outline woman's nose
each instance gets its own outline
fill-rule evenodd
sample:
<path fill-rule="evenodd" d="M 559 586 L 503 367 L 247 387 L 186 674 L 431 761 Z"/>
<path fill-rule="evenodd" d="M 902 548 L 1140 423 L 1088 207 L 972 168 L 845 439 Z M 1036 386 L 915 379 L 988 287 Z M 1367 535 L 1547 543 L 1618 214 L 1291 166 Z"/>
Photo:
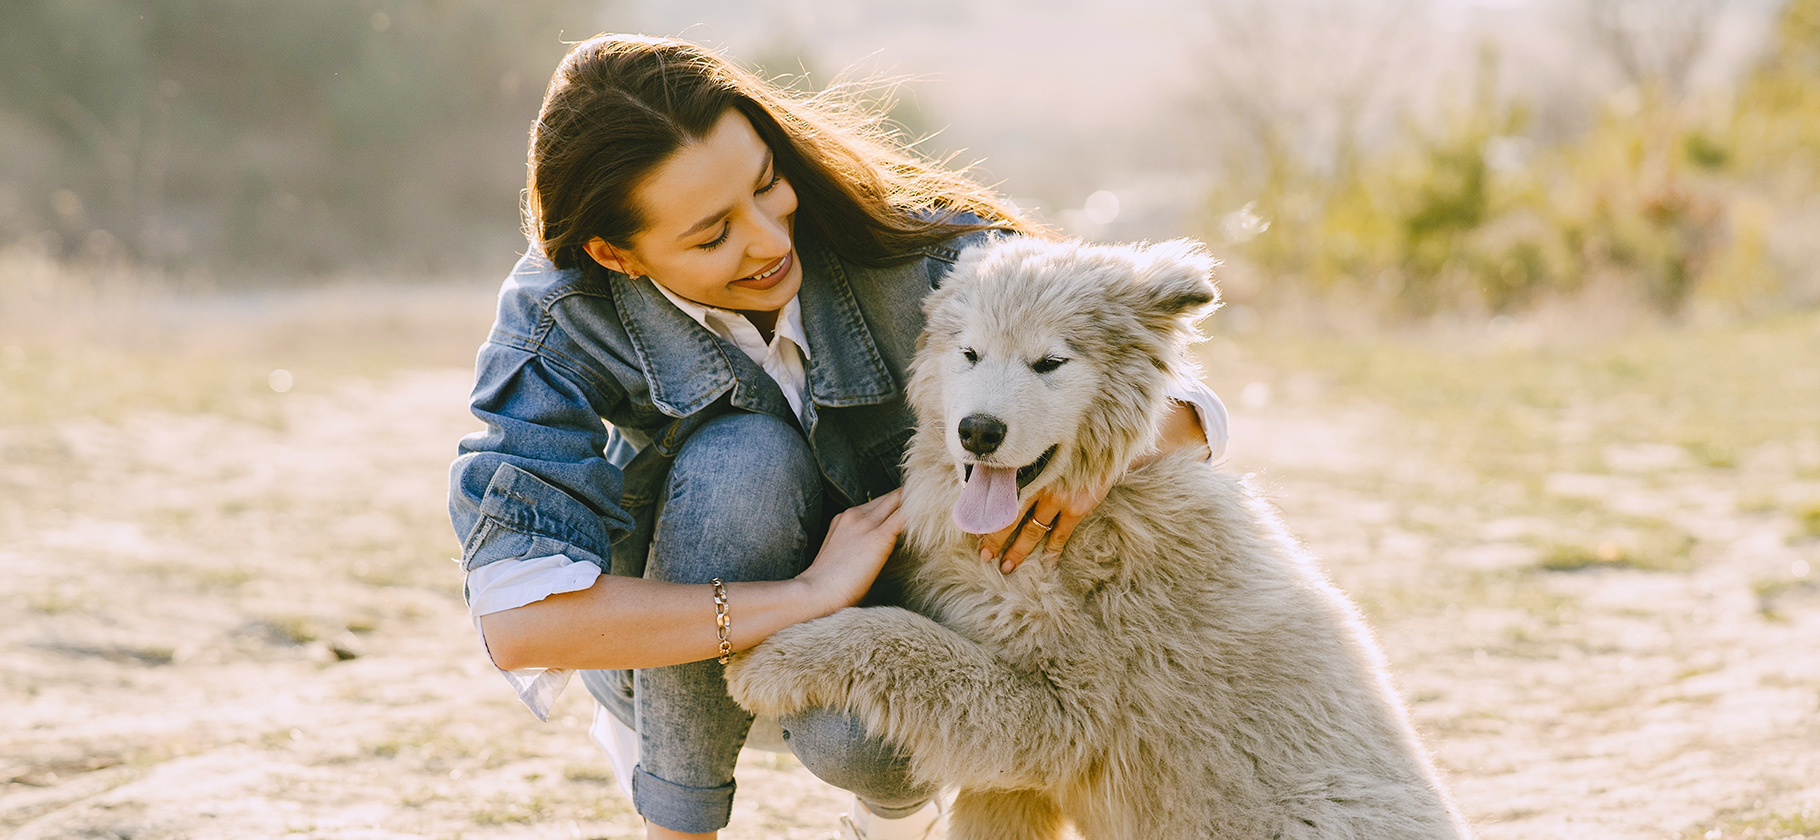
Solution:
<path fill-rule="evenodd" d="M 788 253 L 792 246 L 790 230 L 783 218 L 761 217 L 758 223 L 758 230 L 751 241 L 748 253 L 753 257 L 769 260 L 774 260 Z"/>

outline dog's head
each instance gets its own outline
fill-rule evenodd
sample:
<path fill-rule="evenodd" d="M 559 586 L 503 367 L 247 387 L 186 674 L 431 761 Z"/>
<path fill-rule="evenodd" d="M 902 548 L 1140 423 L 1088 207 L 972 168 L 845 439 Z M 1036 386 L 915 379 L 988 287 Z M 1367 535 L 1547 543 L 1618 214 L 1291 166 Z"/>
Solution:
<path fill-rule="evenodd" d="M 1219 299 L 1210 275 L 1217 263 L 1192 241 L 1178 240 L 1152 245 L 1104 246 L 1016 238 L 971 248 L 962 254 L 944 284 L 925 304 L 927 318 L 908 393 L 921 422 L 918 443 L 926 454 L 939 445 L 964 483 L 954 517 L 964 530 L 985 534 L 1012 525 L 1023 498 L 1047 486 L 1070 491 L 1101 485 L 1154 445 L 1171 378 L 1193 374 L 1184 346 L 1196 336 L 1193 323 Z"/>

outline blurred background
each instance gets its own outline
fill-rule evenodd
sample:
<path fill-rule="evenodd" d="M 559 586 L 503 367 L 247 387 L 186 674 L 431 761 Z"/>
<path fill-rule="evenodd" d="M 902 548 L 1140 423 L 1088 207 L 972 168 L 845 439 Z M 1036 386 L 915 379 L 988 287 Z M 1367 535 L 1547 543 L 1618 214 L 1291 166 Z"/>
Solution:
<path fill-rule="evenodd" d="M 1820 837 L 1820 315 L 1820 0 L 1007 0 L 1000 2 L 541 0 L 26 0 L 0 4 L 0 691 L 0 834 L 19 837 L 643 836 L 584 734 L 590 707 L 575 689 L 546 726 L 519 709 L 468 630 L 442 495 L 455 440 L 478 426 L 463 407 L 499 280 L 525 247 L 519 213 L 528 127 L 565 44 L 608 30 L 688 37 L 804 91 L 857 80 L 919 151 L 972 170 L 1056 230 L 1104 242 L 1194 236 L 1220 255 L 1226 307 L 1206 322 L 1205 376 L 1233 409 L 1232 469 L 1249 472 L 1377 625 L 1413 714 L 1483 837 Z M 822 837 L 846 802 L 784 756 L 749 755 L 730 837 Z"/>
<path fill-rule="evenodd" d="M 686 35 L 807 89 L 844 77 L 897 79 L 893 118 L 929 155 L 972 163 L 1038 217 L 1075 235 L 1115 239 L 1199 235 L 1247 264 L 1229 296 L 1362 294 L 1408 315 L 1447 310 L 1505 313 L 1610 282 L 1669 315 L 1695 305 L 1756 311 L 1820 300 L 1814 228 L 1816 13 L 1806 4 L 1756 0 L 1323 0 L 1096 3 L 653 3 L 534 0 L 505 9 L 482 2 L 263 2 L 50 0 L 9 4 L 0 16 L 0 143 L 0 245 L 66 261 L 114 260 L 176 276 L 204 275 L 223 285 L 282 284 L 336 274 L 466 275 L 493 272 L 520 243 L 511 195 L 522 186 L 525 132 L 562 45 L 606 28 Z"/>

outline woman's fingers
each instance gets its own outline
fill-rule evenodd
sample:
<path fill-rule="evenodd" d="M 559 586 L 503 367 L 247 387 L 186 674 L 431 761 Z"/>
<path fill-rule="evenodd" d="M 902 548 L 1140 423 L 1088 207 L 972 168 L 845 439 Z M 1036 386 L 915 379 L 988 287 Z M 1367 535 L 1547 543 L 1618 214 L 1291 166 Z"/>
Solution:
<path fill-rule="evenodd" d="M 899 488 L 877 497 L 856 508 L 869 516 L 881 519 L 887 517 L 899 509 L 902 503 L 902 489 Z"/>
<path fill-rule="evenodd" d="M 1061 509 L 1055 521 L 1055 526 L 1050 533 L 1046 549 L 1058 555 L 1077 526 L 1096 509 L 1109 490 L 1109 485 L 1087 489 L 1073 494 L 1062 500 Z"/>
<path fill-rule="evenodd" d="M 1026 506 L 1020 509 L 1020 515 L 1013 525 L 993 533 L 980 536 L 980 552 L 982 561 L 994 563 L 1001 561 L 1009 543 L 1014 540 L 1031 517 L 1030 507 Z M 1035 505 L 1035 499 L 1030 503 Z"/>
<path fill-rule="evenodd" d="M 1077 526 L 1084 520 L 1091 509 L 1079 513 L 1069 510 L 1065 510 L 1057 516 L 1049 535 L 1044 549 L 1054 555 L 1059 555 L 1062 549 Z"/>
<path fill-rule="evenodd" d="M 1001 572 L 1007 574 L 1012 572 L 1044 542 L 1049 526 L 1039 521 L 1040 515 L 1026 524 L 1006 553 L 1000 567 Z"/>
<path fill-rule="evenodd" d="M 824 542 L 824 546 L 841 545 L 851 549 L 859 549 L 875 554 L 882 544 L 882 551 L 887 554 L 904 527 L 901 492 L 895 491 L 846 510 L 835 516 Z"/>
<path fill-rule="evenodd" d="M 844 522 L 869 529 L 883 523 L 900 509 L 902 504 L 901 488 L 843 511 L 835 516 L 835 528 Z"/>
<path fill-rule="evenodd" d="M 1020 512 L 1020 516 L 1014 525 L 1000 531 L 980 536 L 980 555 L 982 562 L 995 562 L 999 559 L 1002 550 L 1024 520 L 1022 515 L 1029 509 L 1025 508 Z"/>
<path fill-rule="evenodd" d="M 873 528 L 887 534 L 891 535 L 893 539 L 904 530 L 905 522 L 900 488 L 867 503 L 866 515 Z"/>
<path fill-rule="evenodd" d="M 905 524 L 900 492 L 893 492 L 848 509 L 835 516 L 811 567 L 800 576 L 820 592 L 825 592 L 830 611 L 859 602 L 888 559 Z"/>
<path fill-rule="evenodd" d="M 1060 504 L 1046 494 L 1039 494 L 1014 526 L 1004 531 L 982 538 L 982 561 L 999 560 L 1001 573 L 1009 573 L 1014 570 L 1041 545 L 1052 521 L 1061 510 Z M 1006 540 L 1012 541 L 1007 548 Z"/>

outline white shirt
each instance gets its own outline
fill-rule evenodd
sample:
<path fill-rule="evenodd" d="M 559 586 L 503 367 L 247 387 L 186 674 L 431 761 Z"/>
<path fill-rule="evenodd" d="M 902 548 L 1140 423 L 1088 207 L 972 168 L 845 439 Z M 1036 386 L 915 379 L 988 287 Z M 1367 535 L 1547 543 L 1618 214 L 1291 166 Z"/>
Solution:
<path fill-rule="evenodd" d="M 770 342 L 765 342 L 756 327 L 741 313 L 691 302 L 654 283 L 670 302 L 714 334 L 736 345 L 775 381 L 800 419 L 807 386 L 805 363 L 811 352 L 802 326 L 800 301 L 794 296 L 780 313 Z M 471 614 L 480 633 L 480 617 L 535 602 L 556 594 L 591 588 L 602 571 L 592 562 L 577 562 L 561 554 L 542 557 L 496 561 L 471 571 L 467 580 Z M 1195 407 L 1215 462 L 1224 456 L 1228 435 L 1227 411 L 1215 393 L 1198 381 L 1172 382 L 1167 391 L 1170 398 Z M 570 670 L 531 668 L 500 672 L 526 705 L 541 720 L 547 720 L 549 710 L 571 676 Z"/>

